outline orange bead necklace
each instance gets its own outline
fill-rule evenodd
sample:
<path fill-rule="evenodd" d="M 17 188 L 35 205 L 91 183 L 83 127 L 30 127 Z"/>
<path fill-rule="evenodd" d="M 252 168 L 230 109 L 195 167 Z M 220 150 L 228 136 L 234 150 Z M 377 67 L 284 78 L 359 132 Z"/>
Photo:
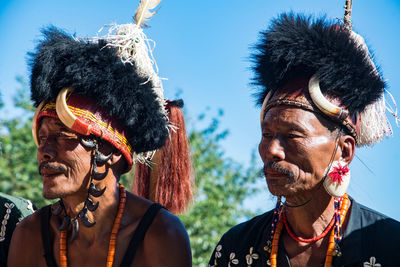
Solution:
<path fill-rule="evenodd" d="M 337 220 L 339 222 L 335 224 L 335 228 L 331 232 L 329 240 L 329 243 L 326 255 L 324 267 L 332 267 L 333 256 L 340 256 L 340 251 L 337 243 L 341 240 L 340 229 L 345 219 L 348 210 L 350 205 L 350 201 L 348 197 L 347 193 L 342 197 L 340 211 L 338 214 L 339 216 Z M 279 238 L 283 228 L 284 224 L 283 219 L 279 215 L 279 220 L 274 233 L 272 242 L 272 246 L 270 254 L 270 258 L 269 262 L 271 267 L 277 267 L 277 255 L 279 242 Z"/>
<path fill-rule="evenodd" d="M 118 211 L 114 221 L 110 238 L 108 250 L 107 260 L 106 267 L 112 267 L 114 261 L 117 236 L 119 230 L 123 215 L 125 207 L 126 201 L 126 192 L 123 185 L 119 183 L 119 194 L 120 192 Z M 67 230 L 62 230 L 60 237 L 60 263 L 61 267 L 68 267 L 67 256 Z"/>

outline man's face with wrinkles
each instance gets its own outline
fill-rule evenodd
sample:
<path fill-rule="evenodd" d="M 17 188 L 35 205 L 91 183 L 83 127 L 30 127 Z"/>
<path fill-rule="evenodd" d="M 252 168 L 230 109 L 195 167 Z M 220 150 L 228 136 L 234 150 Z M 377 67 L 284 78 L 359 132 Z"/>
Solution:
<path fill-rule="evenodd" d="M 264 164 L 264 172 L 269 190 L 274 195 L 279 195 L 287 197 L 295 196 L 299 194 L 310 192 L 319 184 L 329 163 L 330 159 L 335 148 L 335 138 L 332 134 L 320 121 L 325 119 L 314 113 L 299 108 L 281 105 L 273 107 L 267 111 L 262 124 L 262 137 L 259 147 L 259 152 Z"/>
<path fill-rule="evenodd" d="M 48 199 L 52 199 L 56 198 L 69 196 L 79 192 L 87 194 L 88 183 L 90 175 L 91 159 L 91 151 L 82 146 L 78 135 L 63 125 L 59 119 L 48 117 L 44 117 L 40 123 L 38 132 L 39 146 L 37 154 L 37 158 L 39 165 L 39 171 L 43 178 L 43 196 Z"/>

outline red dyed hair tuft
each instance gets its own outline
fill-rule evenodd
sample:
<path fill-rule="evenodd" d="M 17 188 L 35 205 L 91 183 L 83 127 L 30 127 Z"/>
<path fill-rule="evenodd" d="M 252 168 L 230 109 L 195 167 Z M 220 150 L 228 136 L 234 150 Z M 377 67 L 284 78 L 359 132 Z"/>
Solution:
<path fill-rule="evenodd" d="M 155 165 L 150 167 L 144 164 L 136 163 L 135 176 L 132 192 L 140 196 L 161 204 L 174 214 L 179 214 L 185 212 L 193 198 L 193 192 L 194 182 L 190 154 L 190 149 L 186 133 L 183 114 L 180 108 L 169 103 L 168 108 L 168 115 L 171 124 L 178 128 L 174 130 L 170 130 L 170 136 L 166 140 L 165 145 L 157 151 L 153 160 Z"/>

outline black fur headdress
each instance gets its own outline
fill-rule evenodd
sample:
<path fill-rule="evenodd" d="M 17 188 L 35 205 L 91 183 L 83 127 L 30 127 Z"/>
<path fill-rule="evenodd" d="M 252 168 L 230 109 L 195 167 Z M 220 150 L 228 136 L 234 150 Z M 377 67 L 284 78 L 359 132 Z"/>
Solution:
<path fill-rule="evenodd" d="M 152 89 L 154 85 L 152 81 L 139 76 L 135 63 L 123 63 L 117 53 L 117 49 L 106 46 L 106 41 L 90 42 L 77 40 L 55 27 L 50 27 L 43 30 L 44 40 L 39 43 L 35 52 L 30 54 L 32 99 L 36 108 L 43 101 L 47 102 L 56 98 L 61 89 L 72 86 L 74 94 L 85 96 L 91 99 L 108 112 L 110 116 L 116 117 L 125 127 L 125 135 L 136 153 L 140 153 L 157 149 L 163 145 L 168 134 L 166 117 L 160 109 L 160 105 L 157 101 L 157 96 Z"/>
<path fill-rule="evenodd" d="M 323 18 L 314 20 L 310 17 L 288 13 L 284 13 L 274 20 L 269 29 L 261 33 L 261 39 L 253 55 L 255 76 L 254 83 L 260 86 L 260 91 L 256 93 L 257 103 L 261 105 L 265 97 L 269 91 L 275 91 L 287 81 L 297 76 L 309 77 L 316 74 L 320 81 L 321 90 L 324 94 L 339 97 L 343 105 L 349 110 L 350 114 L 358 114 L 364 110 L 367 105 L 376 101 L 382 96 L 385 85 L 379 72 L 372 63 L 370 57 L 357 41 L 350 37 L 351 33 Z"/>

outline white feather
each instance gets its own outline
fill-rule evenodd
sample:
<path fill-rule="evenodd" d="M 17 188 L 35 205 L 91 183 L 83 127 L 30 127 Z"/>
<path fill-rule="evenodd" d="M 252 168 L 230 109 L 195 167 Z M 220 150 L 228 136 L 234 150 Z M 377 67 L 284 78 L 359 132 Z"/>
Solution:
<path fill-rule="evenodd" d="M 384 137 L 393 135 L 391 126 L 385 113 L 386 106 L 386 102 L 384 97 L 382 94 L 382 98 L 376 102 L 371 104 L 367 106 L 363 112 L 359 116 L 359 123 L 358 146 L 371 146 L 378 142 L 382 141 Z"/>
<path fill-rule="evenodd" d="M 385 111 L 388 110 L 390 114 L 392 114 L 396 121 L 397 126 L 399 119 L 397 115 L 397 107 L 395 102 L 391 94 L 387 91 L 393 103 L 395 108 L 393 109 L 385 100 L 384 94 L 382 94 L 381 98 L 377 101 L 367 106 L 364 110 L 359 116 L 358 131 L 358 146 L 363 146 L 367 145 L 371 146 L 376 143 L 381 141 L 384 137 L 393 135 L 391 126 L 386 115 Z M 358 45 L 361 50 L 365 52 L 365 57 L 369 63 L 372 67 L 373 71 L 371 74 L 379 76 L 378 70 L 377 70 L 367 46 L 362 36 L 358 34 L 351 30 L 351 37 Z"/>
<path fill-rule="evenodd" d="M 158 6 L 161 1 L 162 0 L 141 0 L 141 1 L 138 8 L 135 13 L 134 18 L 135 21 L 137 26 L 140 27 L 143 23 L 145 26 L 144 22 L 150 19 L 156 12 L 157 11 L 150 11 L 152 10 Z"/>
<path fill-rule="evenodd" d="M 112 24 L 106 25 L 99 30 L 99 33 L 108 28 L 107 34 L 99 37 L 89 38 L 90 41 L 96 42 L 100 40 L 106 40 L 106 46 L 118 48 L 118 54 L 124 64 L 134 64 L 138 75 L 146 80 L 145 83 L 152 82 L 152 89 L 157 96 L 157 101 L 159 104 L 159 108 L 164 117 L 167 122 L 167 130 L 174 130 L 173 125 L 170 124 L 168 119 L 165 100 L 163 94 L 163 88 L 161 79 L 158 75 L 158 68 L 155 60 L 153 56 L 153 50 L 155 47 L 155 42 L 146 36 L 141 25 L 146 25 L 143 23 L 153 16 L 156 12 L 149 11 L 157 7 L 161 0 L 142 0 L 139 5 L 134 17 L 136 24 L 132 23 L 126 24 Z M 133 160 L 145 163 L 149 161 L 153 156 L 155 151 L 148 151 L 148 152 L 133 154 Z"/>

